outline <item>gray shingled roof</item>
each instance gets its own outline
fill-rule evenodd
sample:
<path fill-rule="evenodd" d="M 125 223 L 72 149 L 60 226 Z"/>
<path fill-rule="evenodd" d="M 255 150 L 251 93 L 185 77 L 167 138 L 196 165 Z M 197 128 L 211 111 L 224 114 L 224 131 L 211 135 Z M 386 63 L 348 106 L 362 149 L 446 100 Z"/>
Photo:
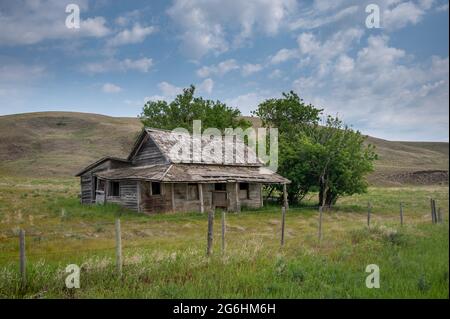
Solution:
<path fill-rule="evenodd" d="M 146 129 L 146 131 L 153 139 L 162 153 L 173 163 L 213 164 L 235 165 L 242 166 L 262 166 L 263 164 L 257 157 L 255 151 L 251 148 L 245 145 L 237 136 L 235 141 L 230 138 L 212 139 L 208 136 L 203 135 L 201 136 L 184 133 L 173 133 L 169 131 L 153 129 Z M 180 145 L 187 147 L 191 151 L 181 154 L 176 152 L 179 148 Z M 208 151 L 212 149 L 221 150 L 222 152 L 219 151 L 215 154 Z M 198 154 L 198 158 L 193 158 L 192 153 Z M 230 153 L 225 154 L 226 150 L 231 150 Z M 195 147 L 201 145 L 201 149 Z M 241 147 L 234 147 L 239 144 Z M 195 151 L 192 152 L 192 147 Z"/>

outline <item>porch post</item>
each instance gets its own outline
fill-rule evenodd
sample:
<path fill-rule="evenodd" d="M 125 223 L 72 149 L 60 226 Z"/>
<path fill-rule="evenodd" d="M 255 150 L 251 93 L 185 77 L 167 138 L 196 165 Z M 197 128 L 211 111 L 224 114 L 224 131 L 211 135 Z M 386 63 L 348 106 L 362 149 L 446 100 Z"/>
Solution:
<path fill-rule="evenodd" d="M 198 183 L 199 200 L 200 202 L 200 212 L 203 213 L 204 213 L 204 209 L 203 192 L 203 185 L 200 183 Z"/>
<path fill-rule="evenodd" d="M 236 208 L 236 212 L 241 212 L 241 209 L 239 195 L 239 184 L 237 181 L 235 184 L 235 194 Z"/>
<path fill-rule="evenodd" d="M 136 181 L 137 185 L 137 203 L 138 211 L 140 214 L 141 210 L 141 192 L 140 181 L 138 181 L 140 180 Z"/>
<path fill-rule="evenodd" d="M 283 184 L 283 192 L 284 206 L 286 209 L 287 211 L 288 207 L 288 199 L 287 188 L 287 184 Z"/>
<path fill-rule="evenodd" d="M 171 202 L 172 210 L 174 213 L 175 209 L 175 200 L 174 187 L 174 183 L 171 183 Z"/>
<path fill-rule="evenodd" d="M 260 207 L 262 208 L 264 204 L 263 201 L 263 184 L 260 184 Z"/>
<path fill-rule="evenodd" d="M 108 203 L 107 202 L 107 198 L 109 191 L 110 182 L 109 180 L 105 180 L 104 198 L 104 204 Z"/>

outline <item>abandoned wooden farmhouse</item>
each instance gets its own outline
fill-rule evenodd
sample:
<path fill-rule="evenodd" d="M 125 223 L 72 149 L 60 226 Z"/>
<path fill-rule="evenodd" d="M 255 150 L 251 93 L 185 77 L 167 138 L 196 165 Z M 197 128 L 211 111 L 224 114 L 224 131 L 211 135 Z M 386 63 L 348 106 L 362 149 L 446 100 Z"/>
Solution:
<path fill-rule="evenodd" d="M 195 137 L 188 134 L 181 134 L 175 135 L 168 131 L 148 128 L 143 130 L 137 139 L 128 158 L 123 159 L 112 157 L 105 157 L 91 164 L 77 174 L 81 180 L 81 203 L 86 204 L 116 203 L 132 210 L 145 213 L 150 213 L 170 211 L 198 211 L 203 212 L 213 207 L 222 207 L 232 211 L 240 211 L 243 206 L 256 208 L 263 206 L 262 185 L 267 184 L 283 184 L 285 201 L 286 201 L 286 186 L 290 181 L 266 168 L 258 158 L 253 150 L 245 145 L 241 149 L 233 150 L 234 161 L 230 164 L 225 164 L 217 159 L 217 154 L 203 154 L 200 159 L 195 159 L 192 155 L 185 158 L 177 157 L 172 148 L 179 142 L 186 143 L 192 148 L 199 145 L 203 148 L 213 141 L 202 136 Z M 222 145 L 235 142 L 223 138 Z M 248 158 L 256 158 L 256 161 L 249 162 Z M 195 144 L 196 137 L 199 144 Z"/>

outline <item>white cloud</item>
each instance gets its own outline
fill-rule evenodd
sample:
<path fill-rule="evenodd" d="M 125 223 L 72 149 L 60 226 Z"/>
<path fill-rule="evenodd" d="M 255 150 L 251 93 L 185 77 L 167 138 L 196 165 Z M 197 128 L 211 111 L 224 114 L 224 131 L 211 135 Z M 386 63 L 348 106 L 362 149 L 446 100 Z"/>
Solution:
<path fill-rule="evenodd" d="M 151 58 L 147 58 L 143 58 L 134 60 L 130 59 L 119 60 L 111 59 L 101 62 L 87 63 L 81 66 L 81 71 L 90 74 L 96 74 L 110 72 L 115 72 L 119 71 L 124 72 L 132 70 L 141 72 L 146 73 L 153 66 L 153 62 Z"/>
<path fill-rule="evenodd" d="M 256 109 L 259 104 L 271 96 L 268 92 L 251 92 L 242 94 L 235 97 L 229 98 L 224 101 L 226 105 L 237 108 L 241 111 L 243 115 L 250 115 L 252 111 Z"/>
<path fill-rule="evenodd" d="M 351 72 L 354 68 L 354 60 L 350 57 L 344 54 L 340 56 L 337 62 L 336 67 L 337 72 L 344 73 L 346 73 Z"/>
<path fill-rule="evenodd" d="M 112 46 L 117 46 L 129 44 L 134 44 L 143 42 L 147 36 L 155 32 L 156 28 L 152 26 L 144 27 L 140 26 L 139 24 L 135 24 L 131 29 L 127 29 L 120 32 L 107 42 Z"/>
<path fill-rule="evenodd" d="M 271 79 L 277 79 L 282 77 L 283 73 L 280 69 L 274 69 L 269 75 L 268 77 Z"/>
<path fill-rule="evenodd" d="M 270 62 L 273 64 L 278 64 L 297 57 L 299 56 L 299 53 L 297 49 L 290 49 L 282 48 L 284 49 L 280 49 L 275 55 L 270 58 Z"/>
<path fill-rule="evenodd" d="M 403 50 L 389 46 L 389 38 L 385 36 L 370 36 L 367 41 L 367 45 L 351 55 L 350 50 L 335 57 L 330 57 L 330 64 L 335 68 L 329 68 L 324 72 L 318 72 L 324 63 L 319 59 L 312 60 L 312 65 L 315 69 L 307 76 L 302 76 L 293 82 L 293 88 L 300 93 L 305 100 L 319 107 L 324 107 L 328 114 L 339 114 L 344 120 L 358 128 L 363 129 L 364 133 L 383 138 L 406 139 L 413 139 L 419 136 L 423 139 L 432 139 L 436 136 L 448 135 L 448 104 L 449 100 L 448 63 L 448 58 L 434 57 L 426 63 L 417 63 Z"/>
<path fill-rule="evenodd" d="M 190 1 L 180 0 L 175 0 L 173 4 L 168 10 L 168 14 L 181 31 L 180 36 L 182 51 L 189 56 L 196 59 L 210 52 L 219 53 L 225 52 L 232 46 L 239 46 L 257 32 L 266 35 L 275 35 L 286 21 L 291 12 L 294 12 L 297 5 L 295 0 L 257 0 L 251 1 L 229 0 L 225 2 L 220 0 L 194 0 Z"/>
<path fill-rule="evenodd" d="M 249 76 L 252 74 L 259 72 L 263 69 L 263 66 L 260 64 L 252 64 L 248 63 L 248 64 L 243 65 L 242 70 L 242 75 L 245 76 Z"/>
<path fill-rule="evenodd" d="M 321 10 L 309 10 L 302 14 L 300 16 L 297 20 L 293 21 L 289 26 L 291 30 L 304 29 L 313 29 L 329 24 L 335 23 L 346 18 L 349 18 L 354 15 L 358 12 L 358 5 L 352 5 L 336 12 L 334 11 L 331 13 L 324 14 L 323 12 L 331 9 L 335 10 L 337 9 L 328 7 Z M 338 4 L 338 1 L 332 1 L 333 4 Z M 322 3 L 322 1 L 315 3 Z M 324 0 L 323 3 L 327 3 Z"/>
<path fill-rule="evenodd" d="M 206 66 L 204 66 L 197 70 L 197 75 L 200 77 L 221 76 L 222 76 L 229 72 L 240 68 L 236 61 L 234 59 L 230 59 L 221 62 L 216 65 Z"/>
<path fill-rule="evenodd" d="M 208 78 L 203 81 L 203 82 L 198 85 L 198 88 L 200 92 L 204 92 L 209 94 L 213 92 L 212 91 L 214 86 L 214 81 L 210 78 Z"/>
<path fill-rule="evenodd" d="M 0 37 L 0 45 L 26 45 L 35 44 L 45 40 L 60 39 L 74 39 L 82 37 L 94 37 L 98 38 L 108 35 L 110 31 L 106 24 L 106 19 L 100 16 L 87 18 L 81 16 L 80 29 L 68 29 L 65 25 L 67 14 L 65 10 L 67 3 L 56 0 L 28 1 L 23 0 L 11 2 L 0 2 L 0 24 L 1 28 Z M 80 7 L 81 11 L 85 11 L 89 8 L 87 0 L 81 0 L 77 3 Z"/>
<path fill-rule="evenodd" d="M 403 2 L 394 7 L 384 10 L 382 14 L 382 26 L 388 29 L 397 29 L 402 28 L 409 24 L 417 24 L 422 18 L 426 10 L 417 5 L 412 2 Z M 424 8 L 428 7 L 426 4 Z"/>
<path fill-rule="evenodd" d="M 102 87 L 102 91 L 105 93 L 117 93 L 122 91 L 122 88 L 114 84 L 110 83 L 105 83 Z"/>

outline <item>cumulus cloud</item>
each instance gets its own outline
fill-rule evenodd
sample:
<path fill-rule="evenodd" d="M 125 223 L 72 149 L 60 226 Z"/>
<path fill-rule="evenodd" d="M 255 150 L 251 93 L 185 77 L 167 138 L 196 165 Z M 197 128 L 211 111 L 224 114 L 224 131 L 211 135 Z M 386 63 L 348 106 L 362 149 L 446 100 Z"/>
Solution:
<path fill-rule="evenodd" d="M 221 62 L 215 65 L 205 66 L 204 66 L 197 70 L 197 75 L 200 77 L 221 76 L 222 76 L 231 71 L 236 70 L 240 68 L 237 62 L 233 59 L 229 59 Z"/>
<path fill-rule="evenodd" d="M 389 45 L 389 36 L 372 36 L 367 39 L 367 44 L 352 55 L 348 52 L 335 56 L 329 57 L 335 67 L 325 69 L 324 73 L 315 70 L 323 70 L 321 59 L 314 59 L 312 63 L 313 71 L 308 75 L 300 77 L 293 82 L 293 88 L 302 94 L 305 99 L 319 107 L 324 107 L 328 113 L 341 115 L 349 123 L 363 129 L 365 133 L 384 138 L 409 139 L 419 136 L 425 139 L 431 139 L 435 136 L 448 135 L 448 103 L 449 99 L 448 64 L 448 58 L 434 57 L 424 63 L 418 63 L 412 60 L 405 51 Z"/>
<path fill-rule="evenodd" d="M 296 49 L 290 49 L 282 48 L 284 49 L 280 49 L 275 55 L 270 58 L 271 63 L 274 64 L 278 64 L 294 58 L 297 57 L 298 57 L 298 50 Z"/>
<path fill-rule="evenodd" d="M 148 72 L 153 65 L 153 61 L 151 58 L 147 58 L 143 58 L 134 60 L 128 58 L 123 60 L 110 59 L 105 61 L 88 63 L 82 65 L 80 69 L 84 72 L 90 74 L 96 74 L 110 72 L 114 72 L 121 71 L 119 72 L 136 71 L 145 73 Z"/>
<path fill-rule="evenodd" d="M 200 92 L 204 92 L 209 94 L 213 92 L 212 91 L 214 87 L 214 81 L 210 78 L 208 78 L 206 79 L 198 85 L 198 88 Z"/>
<path fill-rule="evenodd" d="M 134 44 L 143 42 L 147 36 L 151 35 L 155 32 L 156 28 L 152 26 L 143 27 L 139 24 L 135 24 L 131 29 L 127 29 L 120 32 L 108 41 L 108 44 L 112 46 L 117 46 L 129 44 Z"/>
<path fill-rule="evenodd" d="M 167 11 L 169 16 L 182 32 L 179 36 L 181 42 L 182 52 L 193 58 L 197 59 L 210 52 L 219 53 L 225 52 L 232 46 L 238 46 L 250 38 L 255 33 L 260 33 L 268 36 L 277 34 L 290 13 L 294 11 L 297 5 L 295 0 L 274 0 L 270 1 L 264 0 L 247 1 L 231 0 L 224 2 L 220 0 L 195 0 L 191 1 L 175 0 L 173 4 Z"/>
<path fill-rule="evenodd" d="M 105 93 L 117 93 L 122 91 L 122 88 L 114 84 L 110 83 L 105 83 L 102 87 L 102 91 Z"/>
<path fill-rule="evenodd" d="M 237 108 L 241 111 L 243 115 L 250 115 L 252 110 L 253 112 L 260 103 L 273 96 L 269 92 L 261 91 L 251 92 L 242 94 L 231 98 L 225 99 L 225 103 L 229 106 Z"/>
<path fill-rule="evenodd" d="M 0 1 L 0 24 L 2 31 L 0 34 L 0 45 L 29 45 L 38 43 L 45 40 L 64 39 L 71 39 L 85 37 L 95 37 L 97 38 L 107 36 L 111 32 L 106 23 L 105 18 L 100 16 L 85 18 L 81 17 L 80 25 L 80 29 L 70 29 L 66 27 L 65 22 L 67 15 L 65 12 L 66 3 L 61 1 L 53 0 L 31 1 L 19 0 L 10 2 L 4 1 Z M 88 7 L 88 0 L 82 0 L 77 2 L 81 10 L 86 11 Z"/>
<path fill-rule="evenodd" d="M 242 75 L 245 76 L 249 76 L 255 73 L 260 72 L 263 68 L 264 67 L 260 64 L 255 64 L 247 63 L 242 66 Z"/>
<path fill-rule="evenodd" d="M 411 2 L 404 2 L 389 8 L 383 11 L 382 18 L 382 26 L 389 29 L 397 29 L 402 28 L 409 24 L 417 24 L 422 18 L 425 13 L 427 7 L 423 8 L 418 5 Z"/>

